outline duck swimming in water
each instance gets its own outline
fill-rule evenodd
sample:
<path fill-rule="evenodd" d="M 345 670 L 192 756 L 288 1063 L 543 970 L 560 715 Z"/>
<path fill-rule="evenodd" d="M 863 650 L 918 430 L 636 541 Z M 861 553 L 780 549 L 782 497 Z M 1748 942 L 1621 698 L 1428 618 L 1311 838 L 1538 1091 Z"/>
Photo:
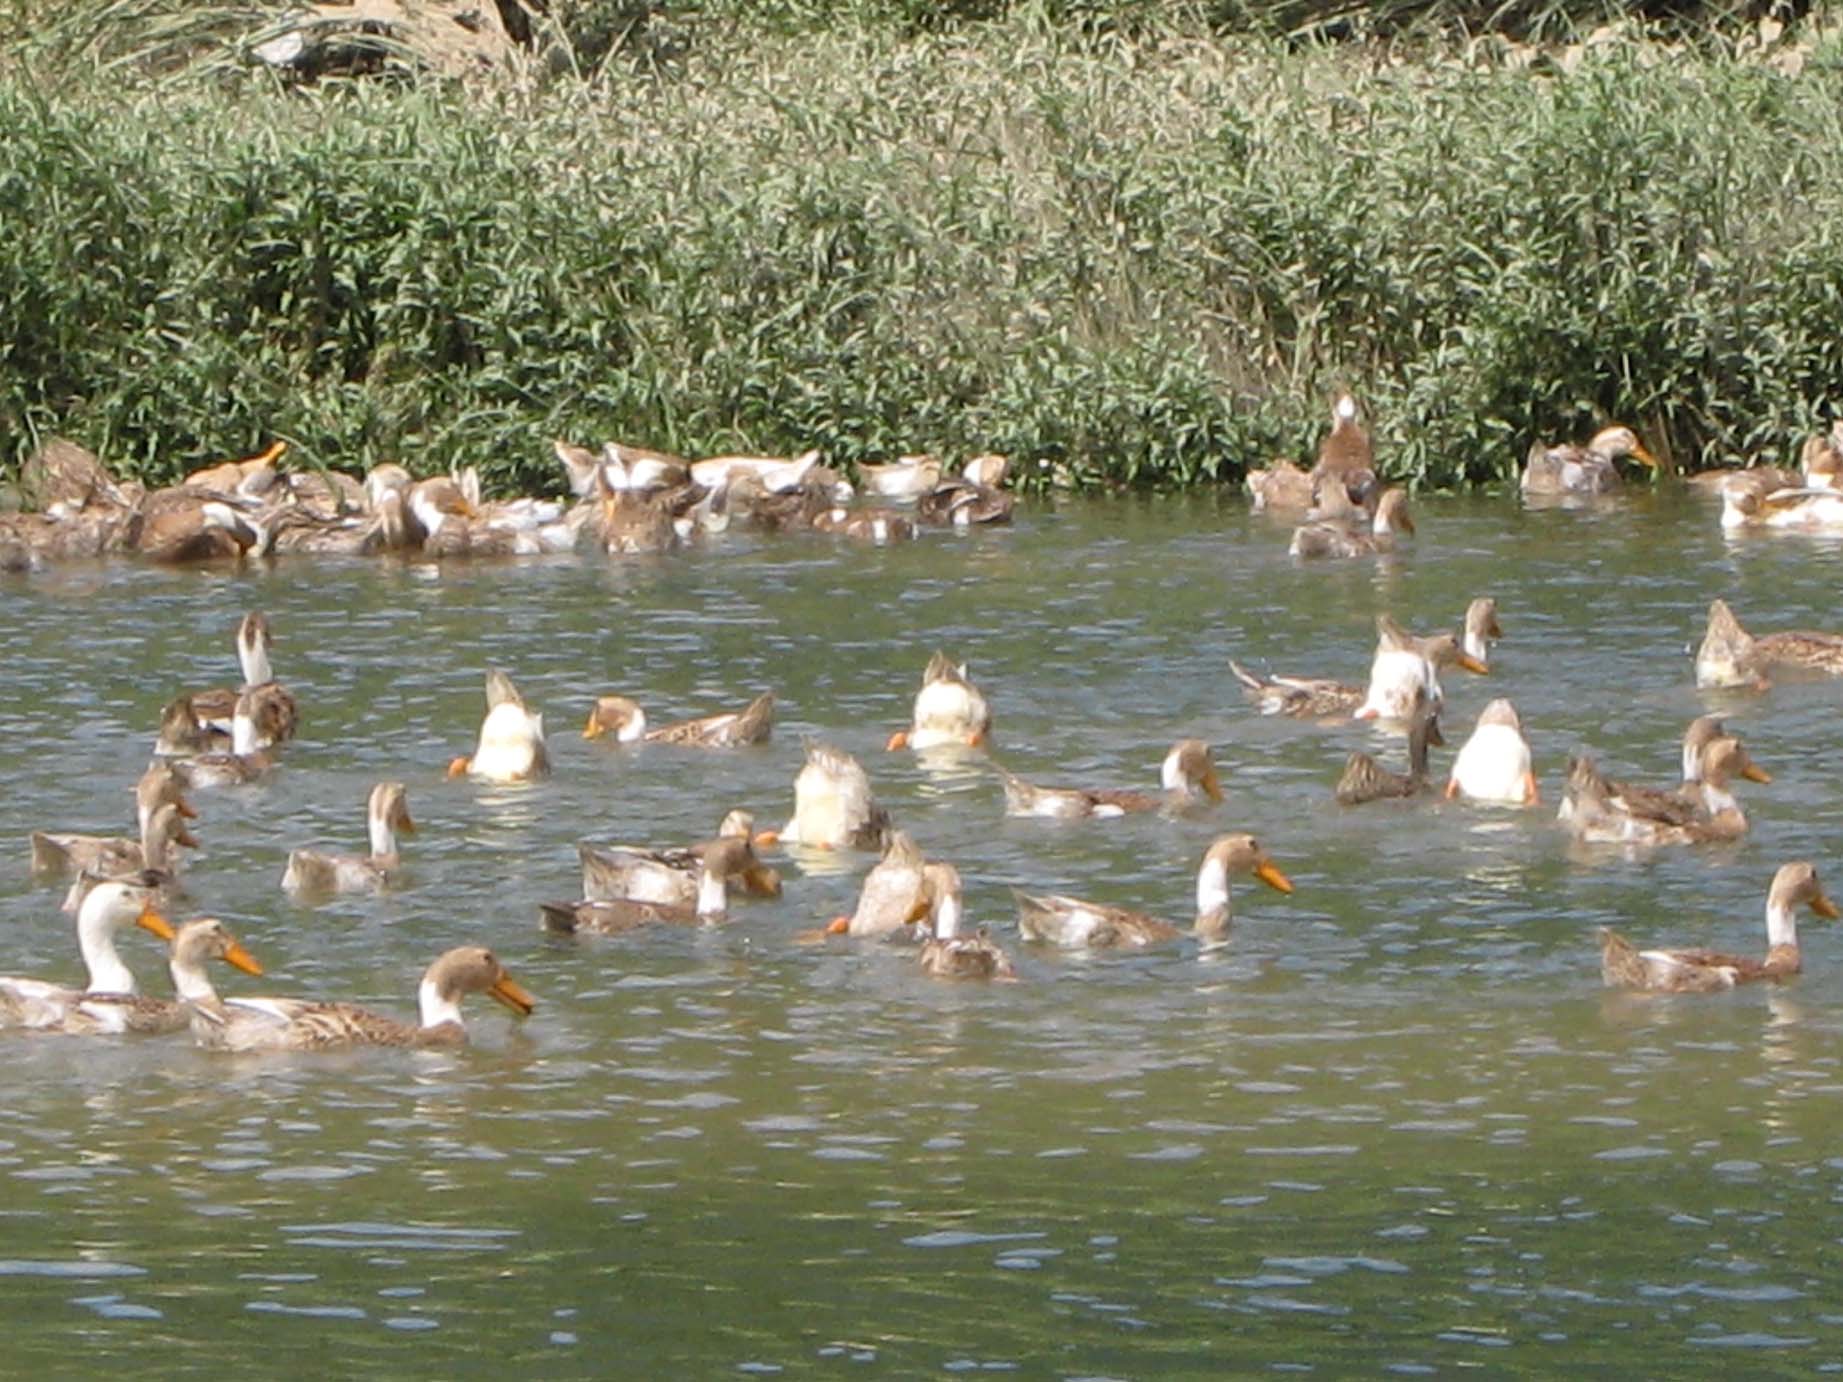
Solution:
<path fill-rule="evenodd" d="M 934 652 L 924 671 L 922 685 L 914 700 L 911 726 L 892 735 L 886 747 L 891 750 L 910 748 L 918 751 L 951 746 L 981 747 L 989 737 L 993 716 L 985 696 L 970 679 L 965 663 L 954 663 L 944 652 Z"/>
<path fill-rule="evenodd" d="M 1006 799 L 1006 815 L 1065 819 L 1118 817 L 1125 814 L 1163 810 L 1174 812 L 1222 801 L 1224 794 L 1209 745 L 1201 739 L 1184 739 L 1174 744 L 1164 757 L 1160 768 L 1161 792 L 1156 794 L 1125 789 L 1094 789 L 1036 786 L 999 767 Z"/>
<path fill-rule="evenodd" d="M 1626 455 L 1655 471 L 1660 468 L 1658 460 L 1644 447 L 1630 427 L 1615 425 L 1599 430 L 1584 447 L 1568 443 L 1549 445 L 1539 442 L 1531 446 L 1519 485 L 1524 497 L 1547 496 L 1584 497 L 1612 494 L 1623 486 L 1615 462 Z"/>
<path fill-rule="evenodd" d="M 512 680 L 503 672 L 493 668 L 486 675 L 486 695 L 488 710 L 481 727 L 475 754 L 452 760 L 447 775 L 452 778 L 467 775 L 492 783 L 515 783 L 532 781 L 548 775 L 549 763 L 541 713 L 530 712 Z"/>
<path fill-rule="evenodd" d="M 1724 600 L 1711 601 L 1705 635 L 1695 657 L 1696 684 L 1705 689 L 1744 687 L 1761 690 L 1770 684 L 1767 673 L 1775 667 L 1797 668 L 1835 676 L 1843 674 L 1843 635 L 1788 630 L 1754 637 L 1745 630 Z"/>
<path fill-rule="evenodd" d="M 1140 947 L 1172 940 L 1183 934 L 1177 927 L 1141 912 L 1060 895 L 1032 895 L 1016 889 L 1020 933 L 1026 938 L 1066 948 Z M 1229 877 L 1250 875 L 1280 892 L 1291 893 L 1294 887 L 1252 835 L 1235 834 L 1218 837 L 1205 852 L 1197 877 L 1196 892 L 1197 917 L 1189 932 L 1206 942 L 1226 939 L 1231 921 Z"/>
<path fill-rule="evenodd" d="M 1656 992 L 1715 992 L 1756 981 L 1781 981 L 1801 973 L 1802 959 L 1797 936 L 1796 913 L 1801 904 L 1823 919 L 1838 920 L 1839 910 L 1822 889 L 1815 868 L 1808 861 L 1781 865 L 1773 878 L 1766 903 L 1767 954 L 1759 960 L 1706 949 L 1660 949 L 1640 951 L 1619 933 L 1604 927 L 1600 932 L 1603 980 L 1606 986 Z"/>

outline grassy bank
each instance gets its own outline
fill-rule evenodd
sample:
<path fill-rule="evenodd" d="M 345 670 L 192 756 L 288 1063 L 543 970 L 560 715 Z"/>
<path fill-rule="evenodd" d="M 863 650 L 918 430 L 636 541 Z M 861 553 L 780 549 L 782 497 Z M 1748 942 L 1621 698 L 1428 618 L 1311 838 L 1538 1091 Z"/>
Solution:
<path fill-rule="evenodd" d="M 264 75 L 188 80 L 0 66 L 0 458 L 12 465 L 45 433 L 65 432 L 155 479 L 286 436 L 307 459 L 353 467 L 395 457 L 423 470 L 472 461 L 498 485 L 554 486 L 547 437 L 620 438 L 694 454 L 822 448 L 837 461 L 997 448 L 1104 484 L 1181 485 L 1231 478 L 1274 453 L 1305 454 L 1333 387 L 1353 387 L 1375 410 L 1379 455 L 1392 472 L 1440 487 L 1511 475 L 1533 435 L 1582 434 L 1600 418 L 1626 419 L 1687 468 L 1786 452 L 1843 388 L 1843 109 L 1834 97 L 1843 51 L 1820 41 L 1795 75 L 1714 44 L 1687 50 L 1618 40 L 1535 64 L 1509 45 L 1304 45 L 1176 30 L 1101 38 L 1025 16 L 928 32 L 901 25 L 703 34 L 667 67 L 604 63 L 591 75 L 461 89 L 411 81 L 291 89 Z"/>

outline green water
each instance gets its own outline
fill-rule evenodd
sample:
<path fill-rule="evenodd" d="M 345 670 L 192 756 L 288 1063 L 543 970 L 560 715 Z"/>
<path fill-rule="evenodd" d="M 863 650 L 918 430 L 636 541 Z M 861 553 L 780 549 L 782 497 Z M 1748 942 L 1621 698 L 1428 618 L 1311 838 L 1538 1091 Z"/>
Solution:
<path fill-rule="evenodd" d="M 1011 529 L 881 550 L 739 535 L 670 559 L 446 567 L 298 562 L 239 572 L 83 566 L 7 582 L 0 968 L 75 979 L 71 925 L 25 869 L 29 828 L 123 828 L 161 704 L 177 690 L 234 679 L 231 628 L 247 607 L 271 614 L 277 672 L 302 698 L 305 728 L 269 784 L 202 795 L 192 908 L 225 918 L 270 969 L 224 989 L 351 997 L 407 1014 L 422 966 L 452 943 L 488 941 L 542 1004 L 526 1024 L 478 1004 L 471 1051 L 221 1059 L 176 1041 L 0 1041 L 0 1305 L 12 1374 L 730 1375 L 907 1375 L 1005 1370 L 1035 1377 L 1134 1377 L 1276 1370 L 1547 1375 L 1586 1363 L 1611 1375 L 1832 1370 L 1843 1356 L 1836 1121 L 1843 937 L 1810 927 L 1806 976 L 1786 989 L 1647 1001 L 1602 992 L 1593 932 L 1757 949 L 1765 886 L 1778 862 L 1810 856 L 1839 892 L 1834 683 L 1789 682 L 1758 698 L 1699 696 L 1686 655 L 1716 594 L 1759 627 L 1836 627 L 1843 547 L 1792 538 L 1730 545 L 1689 501 L 1543 514 L 1482 500 L 1423 504 L 1414 548 L 1391 562 L 1301 566 L 1285 557 L 1286 530 L 1231 501 L 1034 507 Z M 860 754 L 897 820 L 966 878 L 969 909 L 1013 946 L 1024 982 L 992 988 L 926 982 L 897 950 L 795 938 L 849 905 L 868 857 L 785 860 L 786 894 L 712 930 L 564 943 L 539 936 L 535 903 L 575 895 L 577 839 L 693 840 L 734 804 L 783 821 L 806 732 Z M 1423 630 L 1454 623 L 1475 594 L 1496 596 L 1506 632 L 1489 681 L 1449 675 L 1446 764 L 1488 697 L 1513 697 L 1534 743 L 1546 807 L 1522 813 L 1429 801 L 1341 811 L 1330 789 L 1360 733 L 1255 718 L 1226 674 L 1227 657 L 1360 680 L 1381 609 Z M 995 754 L 1043 782 L 1145 786 L 1174 737 L 1214 742 L 1229 800 L 1210 817 L 1065 824 L 1003 819 L 1000 785 L 981 757 L 946 767 L 882 752 L 935 645 L 966 659 L 996 708 Z M 1551 819 L 1567 752 L 1590 745 L 1617 774 L 1668 779 L 1683 723 L 1722 709 L 1776 781 L 1747 791 L 1753 835 L 1726 849 L 1576 857 Z M 1070 891 L 1184 918 L 1202 846 L 1228 828 L 1256 830 L 1299 890 L 1240 888 L 1232 945 L 1080 959 L 1018 946 L 1008 888 Z M 383 776 L 405 779 L 418 823 L 404 888 L 385 898 L 296 906 L 277 887 L 288 847 L 361 845 L 365 791 Z M 725 754 L 612 748 L 577 734 L 595 693 L 628 691 L 659 719 L 733 706 L 771 686 L 782 709 L 773 745 Z M 556 774 L 533 788 L 487 788 L 441 776 L 478 728 L 485 667 L 504 666 L 548 718 Z M 159 950 L 137 931 L 123 951 L 159 992 Z"/>

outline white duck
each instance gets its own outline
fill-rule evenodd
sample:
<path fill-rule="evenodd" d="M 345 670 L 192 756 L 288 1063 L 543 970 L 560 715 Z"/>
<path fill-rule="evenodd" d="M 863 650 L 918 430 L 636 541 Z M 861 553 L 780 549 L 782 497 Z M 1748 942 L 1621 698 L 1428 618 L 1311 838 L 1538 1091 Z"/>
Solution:
<path fill-rule="evenodd" d="M 1479 715 L 1473 732 L 1455 759 L 1444 794 L 1450 799 L 1462 796 L 1474 801 L 1522 806 L 1538 803 L 1539 792 L 1532 768 L 1530 749 L 1512 701 L 1500 697 L 1489 703 Z"/>
<path fill-rule="evenodd" d="M 514 783 L 531 781 L 549 774 L 549 764 L 541 713 L 530 713 L 515 685 L 505 673 L 493 668 L 486 676 L 487 713 L 481 727 L 477 747 L 471 756 L 457 757 L 449 764 L 448 777 L 467 775 L 492 783 Z"/>

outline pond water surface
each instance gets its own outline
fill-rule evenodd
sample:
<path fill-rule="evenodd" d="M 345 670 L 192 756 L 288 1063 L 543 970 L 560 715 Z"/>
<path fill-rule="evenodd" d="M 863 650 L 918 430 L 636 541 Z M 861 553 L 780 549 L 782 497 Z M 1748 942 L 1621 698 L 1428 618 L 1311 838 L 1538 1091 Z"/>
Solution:
<path fill-rule="evenodd" d="M 232 627 L 248 607 L 272 616 L 277 673 L 302 698 L 304 729 L 267 785 L 200 795 L 193 910 L 225 917 L 270 971 L 222 988 L 353 997 L 407 1014 L 422 966 L 453 943 L 490 942 L 541 1004 L 528 1023 L 476 1003 L 470 1051 L 225 1059 L 173 1042 L 0 1038 L 0 1306 L 12 1375 L 126 1372 L 624 1375 L 1017 1373 L 1122 1378 L 1234 1370 L 1550 1373 L 1588 1361 L 1617 1374 L 1843 1367 L 1839 1193 L 1843 935 L 1812 925 L 1799 982 L 1712 998 L 1633 999 L 1601 990 L 1594 930 L 1756 951 L 1766 884 L 1779 862 L 1809 856 L 1839 892 L 1836 684 L 1792 681 L 1749 698 L 1697 694 L 1687 655 L 1717 594 L 1758 627 L 1842 627 L 1843 546 L 1792 539 L 1727 543 L 1708 509 L 1667 497 L 1597 512 L 1522 512 L 1509 500 L 1427 501 L 1413 549 L 1389 561 L 1301 565 L 1285 556 L 1286 528 L 1226 500 L 1025 507 L 1015 528 L 877 549 L 739 535 L 660 561 L 575 558 L 461 567 L 295 561 L 269 569 L 160 571 L 119 563 L 5 581 L 0 970 L 76 979 L 72 927 L 27 871 L 26 831 L 125 826 L 160 706 L 178 689 L 233 681 Z M 724 928 L 561 943 L 539 935 L 536 902 L 577 895 L 576 841 L 700 839 L 731 804 L 783 821 L 806 732 L 858 753 L 898 822 L 964 875 L 971 919 L 991 923 L 1019 960 L 1018 985 L 930 984 L 895 949 L 795 938 L 848 906 L 870 856 L 787 860 L 784 898 L 740 907 Z M 1226 671 L 1228 658 L 1361 680 L 1380 609 L 1421 630 L 1451 626 L 1474 594 L 1495 595 L 1506 632 L 1490 679 L 1446 678 L 1452 746 L 1491 696 L 1513 697 L 1534 742 L 1545 807 L 1521 812 L 1428 801 L 1339 810 L 1330 793 L 1348 749 L 1401 743 L 1254 716 Z M 1037 781 L 1147 785 L 1174 737 L 1213 741 L 1229 798 L 1209 817 L 1068 824 L 1004 819 L 999 780 L 980 756 L 945 768 L 883 751 L 936 645 L 966 660 L 996 709 L 995 755 Z M 1776 781 L 1747 791 L 1752 835 L 1727 848 L 1577 858 L 1552 820 L 1566 754 L 1589 745 L 1620 775 L 1670 779 L 1684 722 L 1721 709 Z M 1201 848 L 1224 829 L 1253 829 L 1298 886 L 1292 897 L 1242 885 L 1231 944 L 1074 959 L 1017 944 L 1009 888 L 1069 891 L 1185 918 Z M 400 892 L 306 908 L 277 888 L 289 846 L 358 847 L 365 793 L 379 777 L 404 778 L 419 825 Z M 627 690 L 661 719 L 738 705 L 764 687 L 781 697 L 773 744 L 724 754 L 588 743 L 577 733 L 595 693 Z M 447 760 L 472 746 L 487 666 L 507 668 L 550 725 L 555 776 L 521 789 L 444 781 Z M 123 948 L 151 991 L 165 991 L 157 946 L 136 931 Z"/>

